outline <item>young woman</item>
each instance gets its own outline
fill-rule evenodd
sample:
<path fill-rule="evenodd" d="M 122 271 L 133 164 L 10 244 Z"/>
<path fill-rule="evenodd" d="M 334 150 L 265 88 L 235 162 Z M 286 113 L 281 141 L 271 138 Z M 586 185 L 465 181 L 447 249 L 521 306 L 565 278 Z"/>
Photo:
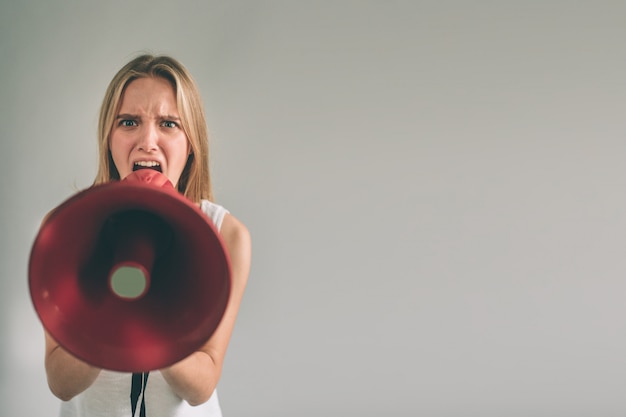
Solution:
<path fill-rule="evenodd" d="M 226 352 L 249 274 L 251 251 L 250 237 L 247 228 L 224 208 L 214 203 L 209 172 L 208 134 L 201 99 L 194 81 L 184 66 L 171 57 L 142 55 L 129 62 L 115 76 L 108 87 L 101 109 L 99 123 L 99 166 L 95 184 L 121 180 L 139 167 L 153 167 L 163 173 L 180 193 L 199 205 L 219 231 L 231 259 L 232 287 L 227 309 L 216 331 L 200 349 L 174 365 L 142 376 L 137 381 L 137 374 L 123 373 L 99 369 L 76 358 L 61 347 L 50 335 L 46 334 L 45 364 L 49 386 L 53 394 L 62 400 L 61 417 L 95 416 L 124 417 L 145 415 L 149 417 L 221 416 L 216 390 Z M 141 387 L 140 393 L 130 395 L 138 383 Z"/>

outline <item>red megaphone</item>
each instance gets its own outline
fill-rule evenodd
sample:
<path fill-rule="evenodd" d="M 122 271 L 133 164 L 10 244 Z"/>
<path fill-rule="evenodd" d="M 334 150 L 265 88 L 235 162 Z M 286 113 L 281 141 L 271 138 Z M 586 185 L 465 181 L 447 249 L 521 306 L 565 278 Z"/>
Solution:
<path fill-rule="evenodd" d="M 132 173 L 125 180 L 94 186 L 71 197 L 54 210 L 41 227 L 32 247 L 29 264 L 29 288 L 35 309 L 45 329 L 66 350 L 86 362 L 104 369 L 127 372 L 143 372 L 167 367 L 191 354 L 208 340 L 219 324 L 226 308 L 231 288 L 230 260 L 224 244 L 210 219 L 193 203 L 176 191 L 165 175 L 152 170 L 141 170 Z"/>

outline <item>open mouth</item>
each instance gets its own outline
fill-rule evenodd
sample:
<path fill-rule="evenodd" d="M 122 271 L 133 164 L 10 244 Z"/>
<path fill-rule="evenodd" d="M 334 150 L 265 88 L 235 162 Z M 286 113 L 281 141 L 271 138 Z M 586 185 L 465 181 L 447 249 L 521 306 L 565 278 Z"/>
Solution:
<path fill-rule="evenodd" d="M 155 161 L 138 161 L 140 162 L 135 162 L 133 166 L 133 171 L 135 171 L 143 169 L 151 169 L 161 173 L 163 172 L 159 163 Z"/>

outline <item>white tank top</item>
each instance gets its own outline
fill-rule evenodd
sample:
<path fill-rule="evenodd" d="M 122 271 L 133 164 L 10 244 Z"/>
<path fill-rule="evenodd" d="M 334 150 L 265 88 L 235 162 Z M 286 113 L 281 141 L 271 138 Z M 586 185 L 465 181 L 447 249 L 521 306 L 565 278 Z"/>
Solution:
<path fill-rule="evenodd" d="M 134 417 L 139 417 L 142 398 L 138 399 L 134 416 L 132 412 L 130 396 L 133 374 L 102 370 L 94 383 L 87 389 L 70 400 L 61 403 L 60 417 Z M 193 407 L 176 395 L 170 388 L 159 371 L 151 371 L 148 377 L 145 389 L 145 403 L 145 417 L 222 417 L 221 410 L 216 390 L 207 402 Z M 224 217 L 228 211 L 223 207 L 203 199 L 200 206 L 202 211 L 208 216 L 219 231 Z"/>

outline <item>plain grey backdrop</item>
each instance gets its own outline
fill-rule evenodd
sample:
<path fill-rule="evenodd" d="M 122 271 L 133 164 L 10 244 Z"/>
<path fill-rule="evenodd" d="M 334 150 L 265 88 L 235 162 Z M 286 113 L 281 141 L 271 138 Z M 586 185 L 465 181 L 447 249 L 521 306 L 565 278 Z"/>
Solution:
<path fill-rule="evenodd" d="M 142 51 L 171 54 L 189 67 L 202 91 L 211 132 L 212 164 L 217 200 L 249 226 L 255 246 L 250 280 L 218 390 L 226 417 L 391 416 L 625 416 L 626 383 L 626 139 L 626 2 L 617 1 L 175 1 L 0 0 L 1 253 L 0 258 L 0 416 L 56 416 L 59 401 L 48 392 L 43 365 L 43 335 L 26 286 L 30 247 L 44 214 L 93 180 L 97 164 L 96 128 L 99 105 L 109 80 L 123 64 Z"/>

